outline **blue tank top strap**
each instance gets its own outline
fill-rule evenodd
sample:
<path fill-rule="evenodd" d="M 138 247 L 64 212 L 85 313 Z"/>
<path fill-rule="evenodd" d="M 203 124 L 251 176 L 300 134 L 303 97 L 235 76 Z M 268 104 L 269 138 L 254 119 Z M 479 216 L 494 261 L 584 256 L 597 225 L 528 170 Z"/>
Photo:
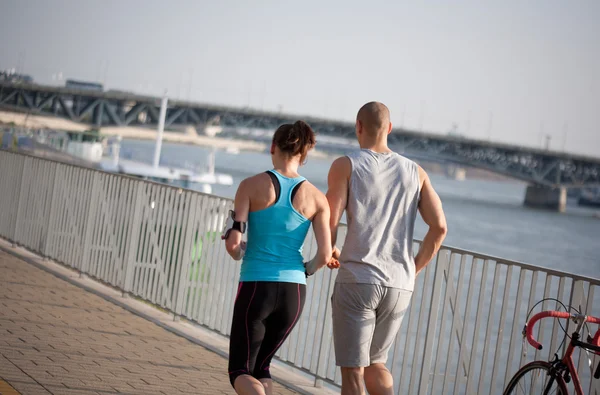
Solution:
<path fill-rule="evenodd" d="M 275 170 L 270 170 L 271 173 L 275 175 L 280 185 L 280 193 L 278 201 L 273 206 L 280 206 L 293 207 L 292 205 L 291 196 L 294 189 L 297 185 L 306 180 L 306 178 L 301 176 L 293 178 L 286 177 L 280 174 Z"/>

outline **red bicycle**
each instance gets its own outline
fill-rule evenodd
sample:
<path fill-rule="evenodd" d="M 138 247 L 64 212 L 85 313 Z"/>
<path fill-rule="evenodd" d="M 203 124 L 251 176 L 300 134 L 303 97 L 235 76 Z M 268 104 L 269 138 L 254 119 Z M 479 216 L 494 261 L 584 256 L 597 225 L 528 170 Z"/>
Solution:
<path fill-rule="evenodd" d="M 538 394 L 548 395 L 553 394 L 568 395 L 567 383 L 572 380 L 577 395 L 584 395 L 580 380 L 572 357 L 576 347 L 580 347 L 600 355 L 600 327 L 594 337 L 588 336 L 588 342 L 579 341 L 581 331 L 586 322 L 600 325 L 600 318 L 565 312 L 553 311 L 543 311 L 533 316 L 525 326 L 524 333 L 530 345 L 539 350 L 543 349 L 542 345 L 535 340 L 532 334 L 534 326 L 538 320 L 548 317 L 570 319 L 577 325 L 570 338 L 570 342 L 562 358 L 555 357 L 554 361 L 535 361 L 525 365 L 513 376 L 505 390 L 503 395 L 516 394 L 525 394 L 529 395 Z M 594 373 L 594 379 L 600 379 L 600 362 Z"/>

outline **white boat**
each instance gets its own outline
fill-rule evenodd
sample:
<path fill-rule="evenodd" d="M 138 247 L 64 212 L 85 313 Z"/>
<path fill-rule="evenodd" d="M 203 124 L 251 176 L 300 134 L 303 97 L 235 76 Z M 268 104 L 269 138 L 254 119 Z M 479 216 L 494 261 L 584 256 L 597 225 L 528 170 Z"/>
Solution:
<path fill-rule="evenodd" d="M 212 193 L 212 185 L 224 185 L 229 186 L 233 185 L 233 179 L 231 175 L 227 174 L 222 174 L 214 172 L 215 166 L 215 150 L 208 155 L 206 169 L 203 171 L 195 171 L 190 169 L 167 166 L 158 166 L 141 162 L 124 159 L 119 158 L 120 146 L 119 140 L 112 142 L 108 147 L 110 150 L 111 156 L 103 158 L 100 163 L 100 168 L 105 171 L 125 174 L 145 179 L 169 184 L 173 184 L 187 188 L 195 189 L 205 193 Z"/>

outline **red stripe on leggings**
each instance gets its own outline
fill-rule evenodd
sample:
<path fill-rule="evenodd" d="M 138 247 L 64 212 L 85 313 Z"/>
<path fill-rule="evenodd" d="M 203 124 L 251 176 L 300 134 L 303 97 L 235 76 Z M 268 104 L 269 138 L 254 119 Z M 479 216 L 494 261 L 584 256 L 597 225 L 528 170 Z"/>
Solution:
<path fill-rule="evenodd" d="M 255 281 L 255 285 L 253 293 L 248 305 L 246 313 L 246 333 L 247 335 L 248 353 L 246 369 L 249 371 L 250 351 L 250 343 L 248 325 L 248 314 L 251 303 L 255 294 L 257 284 Z"/>

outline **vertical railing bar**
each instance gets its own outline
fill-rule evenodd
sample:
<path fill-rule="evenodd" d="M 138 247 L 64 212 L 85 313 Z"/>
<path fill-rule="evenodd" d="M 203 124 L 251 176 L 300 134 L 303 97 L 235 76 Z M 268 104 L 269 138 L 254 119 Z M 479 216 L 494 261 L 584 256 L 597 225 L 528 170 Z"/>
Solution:
<path fill-rule="evenodd" d="M 539 275 L 539 271 L 535 270 L 533 273 L 531 281 L 531 286 L 529 289 L 529 296 L 528 300 L 527 311 L 531 308 L 536 301 L 537 280 Z M 527 348 L 526 350 L 521 350 L 526 352 L 521 352 L 520 365 L 521 367 L 525 362 L 526 358 L 526 354 Z M 539 335 L 539 330 L 540 326 L 538 324 L 537 330 Z M 526 347 L 530 346 L 527 343 L 525 346 Z M 523 326 L 526 322 L 522 322 Z"/>
<path fill-rule="evenodd" d="M 208 318 L 210 310 L 210 302 L 212 302 L 211 294 L 213 290 L 213 285 L 216 275 L 212 270 L 218 266 L 213 261 L 212 256 L 214 248 L 214 243 L 212 240 L 212 213 L 218 209 L 218 202 L 216 198 L 210 198 L 210 205 L 207 209 L 205 224 L 207 228 L 204 231 L 207 241 L 211 240 L 211 242 L 203 243 L 203 248 L 202 253 L 206 260 L 205 264 L 206 268 L 210 270 L 210 279 L 207 278 L 206 285 L 203 289 L 202 297 L 200 306 L 201 310 L 199 314 L 199 322 L 208 326 L 209 321 Z"/>
<path fill-rule="evenodd" d="M 113 213 L 112 218 L 109 236 L 110 244 L 111 244 L 110 249 L 112 253 L 111 265 L 109 275 L 109 283 L 118 286 L 119 272 L 119 266 L 121 265 L 119 233 L 124 219 L 123 212 L 125 204 L 124 203 L 124 195 L 126 192 L 125 186 L 127 180 L 123 178 L 115 176 L 115 193 L 113 197 L 112 208 Z"/>
<path fill-rule="evenodd" d="M 151 220 L 151 230 L 149 233 L 149 258 L 145 265 L 145 270 L 141 281 L 142 287 L 142 297 L 146 300 L 151 301 L 152 276 L 153 272 L 156 272 L 156 269 L 160 255 L 160 243 L 159 245 L 161 213 L 162 215 L 164 213 L 163 209 L 165 206 L 165 196 L 168 189 L 161 185 L 157 185 L 158 193 L 158 197 L 155 201 L 155 207 L 152 211 Z"/>
<path fill-rule="evenodd" d="M 425 338 L 425 347 L 423 357 L 423 364 L 421 369 L 418 387 L 418 394 L 425 395 L 429 387 L 430 377 L 430 369 L 433 356 L 433 350 L 437 328 L 438 314 L 440 306 L 440 299 L 442 291 L 442 284 L 445 270 L 448 268 L 447 259 L 449 254 L 447 250 L 440 250 L 436 256 L 436 264 L 433 283 L 433 292 L 429 306 L 429 312 L 427 320 L 427 328 Z M 438 350 L 441 343 L 438 338 Z"/>
<path fill-rule="evenodd" d="M 464 287 L 462 285 L 464 281 L 466 261 L 467 257 L 463 254 L 461 257 L 459 271 L 459 277 L 454 298 L 454 310 L 452 320 L 450 336 L 450 341 L 446 361 L 445 373 L 444 377 L 442 394 L 448 394 L 449 388 L 449 382 L 448 378 L 450 370 L 451 352 L 453 349 L 452 344 L 452 340 L 455 330 L 462 332 L 462 326 L 457 327 L 460 323 L 460 319 L 459 314 L 460 310 L 458 304 L 461 300 Z M 460 337 L 460 335 L 457 331 L 457 339 L 459 349 L 462 345 L 463 341 Z M 459 369 L 455 371 L 455 380 L 458 380 Z M 452 286 L 453 282 L 451 280 L 448 284 Z M 451 289 L 451 293 L 453 293 L 454 289 Z"/>
<path fill-rule="evenodd" d="M 73 222 L 80 218 L 76 213 L 69 215 L 69 207 L 72 210 L 77 210 L 77 205 L 73 203 L 73 199 L 77 200 L 82 193 L 76 182 L 76 175 L 79 171 L 79 168 L 69 166 L 65 166 L 61 172 L 61 180 L 63 187 L 59 188 L 59 193 L 57 197 L 59 201 L 58 215 L 60 216 L 57 229 L 60 233 L 59 239 L 53 243 L 55 248 L 59 246 L 66 246 L 60 250 L 60 260 L 72 267 L 73 266 L 75 250 L 79 247 L 72 239 L 78 234 L 71 229 L 75 225 Z"/>
<path fill-rule="evenodd" d="M 551 342 L 549 351 L 552 352 L 556 350 L 558 339 L 558 331 L 559 325 L 558 320 L 554 320 L 553 325 L 551 338 Z M 557 299 L 562 302 L 564 300 L 565 292 L 565 280 L 564 276 L 559 278 L 558 292 Z M 561 309 L 560 305 L 557 304 L 556 309 Z"/>
<path fill-rule="evenodd" d="M 174 203 L 174 194 L 175 190 L 171 188 L 164 188 L 165 192 L 164 199 L 160 208 L 159 225 L 157 240 L 158 252 L 156 256 L 156 263 L 154 269 L 154 276 L 150 276 L 150 283 L 149 298 L 153 303 L 157 304 L 158 288 L 160 285 L 166 263 L 167 256 L 166 256 L 170 232 L 170 226 L 174 212 L 171 207 Z"/>
<path fill-rule="evenodd" d="M 117 267 L 115 271 L 115 283 L 119 285 L 122 289 L 123 285 L 126 246 L 128 239 L 128 234 L 125 230 L 129 228 L 130 217 L 129 215 L 133 195 L 133 181 L 130 179 L 124 179 L 122 183 L 120 196 L 119 197 L 122 210 L 119 216 L 119 224 L 116 232 L 117 254 L 118 258 L 116 262 L 117 263 Z"/>
<path fill-rule="evenodd" d="M 206 315 L 206 311 L 208 307 L 210 293 L 214 279 L 212 256 L 211 256 L 213 245 L 211 233 L 212 229 L 210 224 L 212 212 L 216 209 L 216 198 L 207 198 L 208 202 L 205 208 L 202 234 L 203 236 L 202 259 L 204 263 L 205 272 L 210 272 L 210 277 L 207 275 L 203 282 L 202 286 L 200 302 L 198 306 L 197 318 L 199 323 L 206 325 L 207 324 Z"/>
<path fill-rule="evenodd" d="M 164 290 L 168 294 L 162 295 L 163 303 L 173 310 L 175 310 L 177 302 L 179 282 L 179 273 L 183 270 L 183 265 L 189 265 L 189 253 L 186 243 L 187 234 L 189 233 L 187 225 L 189 221 L 189 217 L 196 212 L 190 206 L 192 192 L 187 192 L 181 189 L 177 191 L 177 216 L 173 238 L 170 244 L 168 254 L 172 263 L 169 264 L 169 270 L 167 274 L 167 284 Z M 186 254 L 188 257 L 184 258 Z"/>
<path fill-rule="evenodd" d="M 41 240 L 43 236 L 44 228 L 44 222 L 45 214 L 43 208 L 48 189 L 48 185 L 47 181 L 49 177 L 48 172 L 49 169 L 41 166 L 41 161 L 36 159 L 37 170 L 34 174 L 34 182 L 31 187 L 32 206 L 32 210 L 30 218 L 30 235 L 31 233 L 30 245 L 31 249 L 37 253 L 41 253 Z M 33 190 L 33 185 L 37 186 L 35 193 Z"/>
<path fill-rule="evenodd" d="M 117 270 L 115 270 L 115 283 L 124 290 L 124 277 L 126 257 L 126 246 L 129 242 L 128 237 L 129 232 L 126 232 L 130 225 L 130 216 L 132 201 L 134 194 L 133 181 L 130 179 L 125 179 L 122 185 L 121 194 L 121 200 L 119 204 L 122 206 L 122 211 L 119 215 L 120 223 L 117 230 L 116 237 L 118 259 L 117 264 Z"/>
<path fill-rule="evenodd" d="M 506 315 L 505 303 L 509 300 L 511 284 L 514 266 L 512 265 L 508 265 L 506 280 L 504 289 L 502 302 L 500 311 L 501 311 L 499 323 L 499 330 L 495 350 L 492 368 L 492 378 L 490 386 L 490 390 L 493 391 L 495 387 L 495 383 L 498 371 L 497 368 L 497 363 L 501 354 L 501 346 L 503 342 L 502 336 L 504 332 L 504 328 Z"/>
<path fill-rule="evenodd" d="M 143 194 L 143 202 L 137 202 L 141 205 L 140 212 L 140 241 L 138 245 L 138 250 L 135 256 L 132 289 L 132 293 L 140 297 L 142 289 L 143 276 L 147 262 L 147 257 L 151 251 L 150 242 L 150 234 L 152 231 L 152 216 L 153 210 L 151 206 L 156 204 L 155 201 L 156 195 L 155 191 L 158 185 L 147 183 L 142 184 Z"/>
<path fill-rule="evenodd" d="M 202 240 L 201 229 L 203 225 L 204 202 L 206 201 L 206 196 L 201 195 L 196 198 L 194 205 L 196 210 L 196 214 L 191 228 L 192 234 L 190 249 L 190 254 L 193 250 L 193 254 L 190 259 L 189 274 L 186 280 L 189 284 L 185 301 L 184 315 L 189 319 L 195 319 L 194 314 L 196 305 L 199 298 L 199 293 L 200 287 L 199 282 L 202 259 L 201 253 L 203 248 L 202 245 Z"/>
<path fill-rule="evenodd" d="M 95 228 L 97 212 L 98 212 L 98 206 L 97 202 L 99 193 L 101 173 L 95 172 L 91 174 L 92 187 L 90 197 L 90 202 L 88 208 L 88 213 L 84 228 L 84 233 L 83 249 L 82 247 L 83 254 L 81 262 L 78 268 L 81 273 L 88 273 L 90 268 L 92 237 Z"/>
<path fill-rule="evenodd" d="M 223 300 L 226 267 L 223 263 L 225 259 L 226 251 L 224 244 L 216 235 L 215 239 L 216 251 L 215 258 L 219 273 L 218 278 L 216 292 L 213 292 L 213 296 L 217 301 L 217 303 L 212 302 L 211 309 L 211 325 L 216 331 L 220 330 L 217 320 L 218 313 L 217 304 L 221 304 Z M 226 217 L 227 209 L 225 202 L 220 198 L 218 213 L 215 219 L 215 231 L 217 234 L 218 229 L 222 229 L 222 223 L 221 218 Z"/>
<path fill-rule="evenodd" d="M 155 288 L 153 291 L 153 295 L 154 303 L 166 308 L 168 307 L 161 302 L 161 297 L 165 292 L 164 287 L 168 287 L 167 281 L 169 266 L 171 244 L 174 233 L 179 210 L 175 208 L 177 203 L 179 202 L 178 193 L 176 189 L 169 188 L 167 191 L 167 196 L 164 207 L 166 212 L 164 218 L 162 235 L 160 243 L 161 249 L 161 253 L 159 263 L 156 268 L 156 272 L 154 280 Z"/>
<path fill-rule="evenodd" d="M 587 297 L 585 301 L 586 303 L 580 312 L 584 315 L 591 315 L 592 311 L 592 307 L 594 291 L 594 287 L 589 283 L 586 282 L 588 287 Z M 595 369 L 595 365 L 589 366 L 587 365 L 586 360 L 588 358 L 588 354 L 585 350 L 580 350 L 579 360 L 578 362 L 577 369 L 580 370 L 585 366 L 590 372 L 590 381 L 593 380 L 592 376 Z M 585 330 L 590 326 L 584 326 L 581 335 L 582 335 L 581 340 L 586 342 L 586 334 Z M 593 336 L 595 334 L 595 330 L 591 335 Z M 584 296 L 585 299 L 585 293 Z"/>
<path fill-rule="evenodd" d="M 525 275 L 527 271 L 522 269 L 519 275 L 519 285 L 517 291 L 517 298 L 515 304 L 515 308 L 513 318 L 513 323 L 510 335 L 509 355 L 508 355 L 504 380 L 506 384 L 509 378 L 513 373 L 511 370 L 511 365 L 516 348 L 515 343 L 520 332 L 518 329 L 519 326 L 520 312 L 522 301 L 524 287 Z"/>
<path fill-rule="evenodd" d="M 26 225 L 27 223 L 26 233 L 24 238 L 26 241 L 26 246 L 32 250 L 37 251 L 35 246 L 39 231 L 41 227 L 37 227 L 35 222 L 40 216 L 37 200 L 37 196 L 41 189 L 43 192 L 43 184 L 36 182 L 38 181 L 36 175 L 40 174 L 43 170 L 38 168 L 39 161 L 34 159 L 32 165 L 34 167 L 34 171 L 31 176 L 31 181 L 28 186 L 28 203 L 27 207 L 29 208 L 26 215 L 27 220 Z M 34 191 L 33 185 L 36 185 L 36 190 Z"/>
<path fill-rule="evenodd" d="M 425 308 L 427 295 L 425 291 L 427 288 L 427 282 L 431 272 L 433 271 L 431 264 L 428 264 L 425 269 L 422 275 L 423 277 L 422 289 L 420 293 L 418 303 L 414 293 L 411 299 L 411 305 L 417 303 L 419 304 L 419 313 L 418 315 L 416 332 L 414 340 L 414 349 L 413 354 L 411 374 L 409 382 L 409 393 L 413 394 L 416 393 L 416 386 L 418 386 L 417 377 L 420 370 L 416 368 L 420 359 L 418 355 L 422 354 L 419 350 L 419 335 L 422 329 L 423 323 L 425 320 Z M 410 338 L 410 330 L 406 335 Z"/>
<path fill-rule="evenodd" d="M 307 357 L 306 352 L 309 347 L 308 346 L 309 330 L 306 329 L 309 327 L 310 317 L 312 317 L 313 308 L 315 305 L 314 300 L 317 294 L 317 288 L 315 285 L 315 281 L 311 282 L 307 282 L 307 286 L 311 285 L 310 286 L 310 303 L 308 307 L 308 312 L 302 315 L 306 318 L 300 323 L 301 330 L 304 329 L 303 333 L 305 333 L 304 341 L 304 345 L 302 352 L 301 366 L 304 367 L 307 365 L 305 361 Z M 310 242 L 309 245 L 308 254 L 305 258 L 307 261 L 311 259 L 312 254 L 313 242 L 313 231 L 311 226 L 310 235 L 308 238 Z M 310 368 L 311 362 L 309 359 L 308 363 L 308 367 Z M 307 291 L 307 300 L 309 295 Z M 313 339 L 315 336 L 313 332 Z M 298 346 L 301 344 L 298 342 Z"/>
<path fill-rule="evenodd" d="M 134 275 L 133 292 L 137 295 L 141 295 L 142 291 L 142 284 L 148 257 L 151 251 L 150 240 L 150 235 L 152 231 L 152 218 L 153 212 L 152 205 L 157 203 L 155 203 L 157 184 L 144 183 L 144 201 L 142 207 L 142 214 L 141 218 L 142 224 L 142 231 L 140 243 L 138 251 L 136 255 L 136 263 Z"/>
<path fill-rule="evenodd" d="M 129 227 L 129 235 L 128 243 L 126 243 L 124 279 L 122 280 L 124 293 L 132 292 L 135 269 L 135 265 L 137 260 L 137 256 L 140 246 L 143 202 L 143 188 L 146 186 L 140 181 L 136 181 L 133 185 L 133 206 L 131 210 L 131 217 Z"/>
<path fill-rule="evenodd" d="M 60 164 L 55 163 L 53 167 L 54 169 L 52 190 L 50 203 L 49 207 L 49 211 L 47 215 L 46 229 L 45 236 L 44 249 L 43 247 L 42 255 L 47 258 L 51 256 L 51 246 L 52 240 L 54 236 L 55 231 L 54 226 L 56 215 L 56 211 L 58 211 L 58 204 L 59 204 L 57 196 L 61 187 L 57 188 L 57 184 L 59 179 L 59 172 Z"/>
<path fill-rule="evenodd" d="M 173 297 L 175 298 L 175 314 L 179 315 L 183 315 L 183 306 L 184 300 L 188 303 L 191 292 L 191 281 L 188 280 L 191 266 L 195 257 L 191 256 L 192 247 L 196 239 L 194 230 L 197 218 L 198 195 L 187 192 L 185 192 L 185 205 L 189 210 L 189 215 L 185 216 L 184 221 L 182 225 L 184 230 L 181 236 L 183 238 L 182 251 L 178 260 L 182 262 L 177 267 L 173 277 L 178 279 L 177 283 L 174 287 Z"/>
<path fill-rule="evenodd" d="M 198 235 L 201 242 L 202 249 L 200 255 L 198 265 L 199 276 L 196 279 L 197 286 L 193 301 L 192 312 L 192 318 L 196 320 L 200 323 L 204 323 L 203 318 L 203 312 L 206 299 L 205 294 L 208 288 L 208 277 L 210 269 L 208 258 L 208 251 L 207 224 L 210 211 L 214 203 L 214 199 L 210 198 L 207 196 L 202 196 L 201 215 L 198 226 Z"/>
<path fill-rule="evenodd" d="M 108 196 L 108 204 L 104 207 L 106 207 L 105 245 L 104 260 L 105 260 L 102 275 L 107 283 L 111 284 L 112 273 L 116 266 L 116 253 L 115 249 L 116 245 L 114 234 L 117 220 L 118 221 L 116 213 L 118 210 L 117 196 L 120 189 L 120 182 L 121 178 L 113 175 L 109 175 L 110 185 L 110 192 Z"/>
<path fill-rule="evenodd" d="M 487 323 L 485 339 L 484 340 L 484 345 L 485 345 L 482 358 L 482 367 L 479 380 L 477 393 L 481 394 L 485 393 L 484 388 L 484 381 L 488 357 L 490 349 L 489 345 L 491 345 L 491 338 L 492 329 L 499 329 L 494 326 L 496 299 L 499 286 L 499 280 L 501 269 L 501 265 L 496 262 L 493 280 L 493 285 L 491 297 L 490 306 Z M 497 339 L 497 344 L 500 339 L 500 333 Z M 490 394 L 494 390 L 490 387 Z"/>
<path fill-rule="evenodd" d="M 446 283 L 446 287 L 443 299 L 442 318 L 440 332 L 440 346 L 442 340 L 448 340 L 448 348 L 450 349 L 452 341 L 452 332 L 450 332 L 450 336 L 446 336 L 447 322 L 447 316 L 449 311 L 452 311 L 451 306 L 451 292 L 453 288 L 452 284 L 454 280 L 454 260 L 455 254 L 451 251 L 448 261 L 447 269 L 444 274 L 444 276 Z M 435 394 L 439 393 L 437 376 L 439 367 L 443 360 L 439 357 L 441 349 L 439 351 L 434 366 L 434 376 L 431 393 Z M 396 366 L 395 355 L 394 353 L 394 359 L 391 366 Z"/>
<path fill-rule="evenodd" d="M 92 261 L 94 269 L 89 272 L 97 278 L 101 278 L 100 275 L 102 268 L 104 244 L 104 233 L 106 218 L 106 211 L 105 206 L 108 198 L 109 180 L 108 174 L 103 174 L 101 178 L 100 190 L 101 194 L 101 198 L 98 202 L 98 219 L 96 223 L 95 236 L 94 234 L 93 240 L 97 240 L 96 249 L 92 251 L 94 258 Z"/>
<path fill-rule="evenodd" d="M 88 197 L 91 187 L 87 185 L 88 178 L 84 169 L 78 169 L 76 173 L 76 193 L 72 197 L 63 191 L 61 196 L 63 205 L 62 212 L 65 212 L 68 205 L 71 201 L 74 201 L 75 209 L 73 223 L 69 226 L 64 228 L 65 235 L 59 244 L 57 244 L 57 248 L 62 249 L 62 245 L 68 245 L 72 247 L 66 250 L 70 253 L 65 257 L 72 269 L 76 267 L 77 263 L 81 264 L 82 254 L 82 249 L 84 242 L 84 226 L 86 219 L 86 215 L 84 203 Z"/>
<path fill-rule="evenodd" d="M 315 281 L 314 285 L 317 290 L 317 298 L 315 302 L 313 299 L 313 303 L 316 303 L 316 316 L 319 320 L 326 312 L 326 302 L 323 301 L 323 290 L 325 278 L 321 274 Z M 310 360 L 309 371 L 314 373 L 316 372 L 316 368 L 319 363 L 319 349 L 322 339 L 318 336 L 316 331 L 313 336 L 311 351 L 311 356 Z M 327 298 L 327 295 L 324 296 Z"/>
<path fill-rule="evenodd" d="M 15 189 L 15 198 L 14 203 L 16 203 L 15 212 L 12 219 L 10 229 L 7 229 L 7 231 L 12 231 L 11 240 L 14 245 L 17 243 L 16 238 L 17 226 L 19 218 L 20 206 L 24 198 L 23 194 L 23 189 L 25 173 L 25 158 L 12 154 L 12 158 L 14 158 L 15 174 L 19 174 L 16 177 L 18 185 Z"/>
<path fill-rule="evenodd" d="M 90 226 L 90 243 L 88 247 L 88 259 L 82 263 L 86 265 L 86 274 L 91 274 L 95 269 L 95 257 L 97 253 L 98 245 L 98 234 L 100 214 L 100 205 L 101 195 L 103 195 L 103 183 L 104 173 L 95 173 L 94 182 L 95 190 L 89 205 L 90 214 L 93 218 L 91 222 L 92 226 Z"/>
<path fill-rule="evenodd" d="M 107 237 L 107 231 L 109 226 L 110 216 L 109 207 L 111 203 L 112 177 L 107 173 L 105 177 L 103 192 L 104 190 L 103 199 L 100 203 L 100 210 L 99 247 L 97 255 L 97 260 L 95 276 L 105 282 L 104 272 L 106 263 Z"/>
<path fill-rule="evenodd" d="M 227 253 L 225 248 L 223 248 L 225 258 L 223 263 L 226 269 L 225 274 L 226 285 L 224 295 L 224 305 L 226 314 L 221 314 L 221 332 L 225 335 L 227 334 L 228 326 L 228 320 L 232 313 L 231 308 L 231 304 L 235 295 L 235 285 L 234 281 L 235 276 L 234 272 L 238 266 L 236 262 L 231 259 Z M 233 210 L 233 204 L 227 203 L 226 207 L 227 213 L 229 209 Z M 225 242 L 221 242 L 222 247 Z M 216 238 L 219 238 L 218 233 Z"/>
<path fill-rule="evenodd" d="M 470 389 L 478 383 L 475 379 L 475 371 L 477 364 L 475 362 L 479 352 L 479 334 L 483 319 L 484 321 L 483 313 L 484 315 L 483 307 L 488 296 L 487 292 L 487 282 L 488 270 L 490 265 L 489 260 L 484 260 L 483 265 L 483 269 L 479 292 L 477 311 L 475 319 L 475 324 L 472 347 L 468 365 L 469 369 L 467 387 L 467 393 L 471 393 Z M 489 315 L 492 309 L 491 305 L 488 313 Z M 480 366 L 485 365 L 483 360 Z M 479 376 L 483 376 L 481 370 Z M 492 305 L 494 301 L 491 300 Z"/>
<path fill-rule="evenodd" d="M 26 178 L 28 175 L 27 167 L 26 166 L 28 158 L 22 158 L 23 166 L 21 174 L 22 174 L 21 179 L 19 196 L 17 208 L 17 212 L 15 222 L 15 226 L 13 240 L 13 245 L 21 244 L 19 238 L 19 233 L 20 229 L 23 225 L 20 223 L 24 220 L 22 212 L 23 210 L 23 204 L 26 204 L 27 195 L 26 197 L 25 193 L 25 188 L 26 190 L 28 180 Z"/>
<path fill-rule="evenodd" d="M 108 275 L 110 264 L 110 234 L 112 231 L 112 207 L 114 203 L 113 197 L 115 189 L 115 177 L 111 175 L 107 175 L 107 187 L 106 200 L 103 206 L 104 222 L 103 220 L 102 235 L 102 239 L 101 243 L 102 247 L 100 258 L 98 276 L 99 278 L 108 283 Z"/>
<path fill-rule="evenodd" d="M 473 295 L 476 275 L 477 262 L 478 258 L 473 257 L 472 259 L 470 275 L 469 287 L 467 291 L 467 295 L 465 315 L 464 314 L 465 320 L 462 331 L 461 338 L 463 341 L 459 350 L 458 359 L 458 368 L 460 372 L 460 366 L 463 361 L 468 348 L 468 342 L 466 339 L 468 324 L 470 318 L 473 299 Z M 456 394 L 458 393 L 458 389 L 461 381 L 460 376 L 458 371 L 457 373 L 453 393 Z M 468 367 L 467 370 L 467 380 L 469 379 L 468 374 Z M 467 366 L 471 362 L 467 361 Z"/>
<path fill-rule="evenodd" d="M 214 330 L 213 314 L 216 296 L 215 295 L 218 291 L 219 284 L 222 273 L 222 268 L 218 261 L 219 247 L 219 241 L 214 238 L 211 244 L 210 255 L 211 267 L 213 267 L 215 271 L 214 277 L 211 277 L 207 299 L 208 303 L 205 312 L 205 320 L 208 327 Z M 210 232 L 213 233 L 216 223 L 216 218 L 221 214 L 221 201 L 219 198 L 215 198 L 216 203 L 212 215 L 209 219 Z"/>
<path fill-rule="evenodd" d="M 178 274 L 182 269 L 183 259 L 183 255 L 187 253 L 185 249 L 185 239 L 187 236 L 187 222 L 186 218 L 189 217 L 192 212 L 189 204 L 190 200 L 190 194 L 178 188 L 175 199 L 176 205 L 173 209 L 176 209 L 175 223 L 168 249 L 167 254 L 169 258 L 169 267 L 165 274 L 165 280 L 162 287 L 161 302 L 170 309 L 175 310 L 177 301 Z M 184 209 L 186 214 L 184 216 Z"/>
<path fill-rule="evenodd" d="M 161 185 L 154 185 L 151 200 L 154 205 L 153 209 L 151 205 L 147 210 L 148 214 L 148 230 L 146 235 L 147 239 L 145 255 L 142 263 L 139 283 L 140 289 L 139 294 L 143 299 L 148 300 L 147 296 L 149 287 L 148 286 L 149 279 L 151 274 L 158 251 L 157 236 L 157 228 L 158 218 L 160 214 L 159 210 L 162 203 L 165 190 Z"/>
<path fill-rule="evenodd" d="M 544 287 L 543 298 L 545 299 L 550 296 L 550 292 L 552 276 L 550 275 L 546 275 L 546 279 Z M 541 323 L 537 327 L 537 338 L 539 343 L 543 345 L 544 343 L 544 335 L 545 331 L 541 329 L 543 322 L 539 322 Z M 536 350 L 534 359 L 538 361 L 541 357 L 541 354 L 539 350 Z M 547 304 L 547 300 L 541 304 L 541 310 L 546 310 Z M 531 308 L 532 304 L 530 307 Z"/>
<path fill-rule="evenodd" d="M 86 206 L 86 202 L 89 202 L 92 185 L 93 174 L 91 171 L 80 169 L 78 186 L 79 192 L 74 198 L 78 206 L 75 217 L 75 222 L 70 229 L 72 236 L 74 249 L 70 266 L 74 268 L 81 265 L 81 261 L 83 256 L 83 250 L 85 230 L 85 225 L 87 221 L 87 216 L 89 211 Z M 65 200 L 65 206 L 67 203 L 66 198 Z"/>
<path fill-rule="evenodd" d="M 323 348 L 326 343 L 326 338 L 325 334 L 330 332 L 332 327 L 332 319 L 331 314 L 327 314 L 331 308 L 331 304 L 330 299 L 326 296 L 331 294 L 332 290 L 332 287 L 335 283 L 335 278 L 331 271 L 328 273 L 329 277 L 325 301 L 326 310 L 325 308 L 324 320 L 321 331 L 320 341 L 320 345 L 318 353 L 318 360 L 317 365 L 315 371 L 315 387 L 321 388 L 323 382 L 318 379 L 321 378 L 326 378 L 327 372 L 321 374 L 322 361 L 325 362 L 324 360 L 327 359 L 328 355 L 323 355 Z M 327 275 L 323 274 L 323 278 Z"/>

